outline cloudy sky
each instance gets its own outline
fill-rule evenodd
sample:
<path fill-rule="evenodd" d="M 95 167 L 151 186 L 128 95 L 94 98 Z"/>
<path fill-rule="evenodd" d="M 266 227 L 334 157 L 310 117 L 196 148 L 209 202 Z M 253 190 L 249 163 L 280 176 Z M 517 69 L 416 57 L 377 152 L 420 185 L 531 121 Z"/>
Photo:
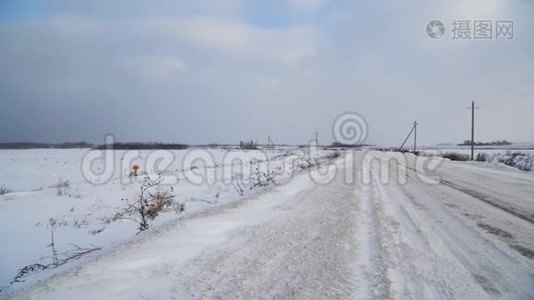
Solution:
<path fill-rule="evenodd" d="M 19 141 L 53 142 L 78 141 L 102 142 L 106 133 L 112 133 L 119 141 L 160 141 L 193 143 L 235 143 L 242 139 L 264 139 L 269 133 L 277 143 L 306 143 L 319 129 L 320 141 L 327 144 L 333 140 L 331 127 L 337 115 L 349 111 L 359 112 L 368 121 L 368 143 L 396 145 L 401 144 L 414 119 L 420 122 L 418 136 L 423 144 L 462 141 L 470 136 L 470 112 L 467 107 L 473 99 L 477 101 L 477 140 L 506 139 L 517 142 L 534 142 L 534 2 L 527 0 L 427 1 L 231 0 L 227 1 L 207 0 L 188 1 L 154 0 L 32 1 L 0 0 L 0 142 Z M 495 21 L 510 20 L 514 22 L 514 39 L 470 40 L 453 40 L 452 25 L 453 20 L 490 20 L 495 28 Z M 426 24 L 433 19 L 444 21 L 446 32 L 442 39 L 431 39 L 426 34 Z"/>

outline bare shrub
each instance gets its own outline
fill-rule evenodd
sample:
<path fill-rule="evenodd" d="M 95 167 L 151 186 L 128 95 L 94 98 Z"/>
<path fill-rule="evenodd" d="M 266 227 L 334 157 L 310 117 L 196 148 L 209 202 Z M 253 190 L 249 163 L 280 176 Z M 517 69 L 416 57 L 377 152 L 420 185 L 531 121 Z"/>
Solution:
<path fill-rule="evenodd" d="M 240 141 L 240 147 L 241 149 L 250 150 L 256 150 L 258 149 L 258 145 L 252 140 L 250 141 Z"/>
<path fill-rule="evenodd" d="M 2 185 L 1 187 L 0 185 L 0 195 L 2 195 L 10 193 L 13 191 L 11 188 L 7 187 Z"/>
<path fill-rule="evenodd" d="M 297 158 L 291 161 L 291 169 L 294 171 L 306 170 L 316 166 L 316 162 L 312 159 L 311 158 L 297 157 Z"/>
<path fill-rule="evenodd" d="M 53 262 L 44 264 L 40 263 L 36 263 L 29 265 L 25 266 L 19 270 L 17 274 L 14 278 L 10 283 L 11 284 L 22 282 L 24 277 L 32 273 L 43 271 L 49 269 L 53 269 L 65 264 L 72 260 L 78 259 L 85 255 L 93 252 L 102 250 L 100 247 L 82 248 L 76 245 L 70 245 L 74 248 L 61 253 L 58 253 L 56 258 Z"/>
<path fill-rule="evenodd" d="M 257 169 L 255 173 L 251 177 L 251 184 L 249 188 L 251 190 L 261 187 L 265 187 L 276 182 L 274 181 L 275 175 L 274 171 L 259 171 L 259 169 Z"/>
<path fill-rule="evenodd" d="M 56 247 L 55 238 L 55 233 L 58 228 L 69 225 L 65 220 L 50 217 L 47 226 L 50 230 L 50 244 L 46 246 L 51 248 L 51 256 L 41 258 L 41 263 L 35 263 L 22 267 L 14 278 L 10 283 L 11 284 L 22 282 L 24 277 L 30 274 L 40 272 L 49 269 L 53 269 L 65 264 L 72 260 L 75 260 L 87 254 L 101 250 L 99 247 L 83 248 L 70 243 L 71 249 L 63 252 L 59 252 Z M 42 262 L 47 261 L 49 262 Z"/>
<path fill-rule="evenodd" d="M 330 153 L 323 158 L 330 159 L 335 159 L 341 156 L 341 153 L 338 151 L 334 151 L 336 152 Z"/>
<path fill-rule="evenodd" d="M 487 161 L 488 157 L 486 153 L 482 152 L 481 152 L 479 153 L 478 153 L 475 160 L 480 162 L 484 162 Z"/>
<path fill-rule="evenodd" d="M 173 207 L 174 201 L 174 195 L 167 191 L 162 191 L 158 189 L 155 193 L 150 195 L 153 203 L 147 207 L 146 215 L 147 215 L 149 219 L 154 219 L 162 212 L 169 207 Z"/>
<path fill-rule="evenodd" d="M 127 198 L 122 199 L 125 203 L 124 207 L 120 207 L 113 217 L 107 221 L 109 222 L 123 219 L 132 221 L 138 224 L 139 233 L 149 228 L 149 222 L 153 220 L 161 213 L 169 210 L 173 210 L 178 213 L 184 211 L 184 204 L 175 201 L 175 196 L 168 191 L 163 191 L 161 188 L 161 179 L 154 181 L 146 177 L 141 185 L 139 194 L 135 200 L 131 200 Z"/>
<path fill-rule="evenodd" d="M 244 194 L 244 189 L 241 183 L 242 179 L 242 177 L 237 175 L 233 175 L 235 176 L 232 176 L 232 184 L 236 191 L 240 196 L 243 196 Z"/>
<path fill-rule="evenodd" d="M 60 178 L 58 182 L 54 185 L 51 187 L 54 187 L 58 196 L 66 195 L 70 195 L 70 181 L 68 180 L 64 180 Z"/>
<path fill-rule="evenodd" d="M 499 159 L 498 161 L 503 163 L 509 166 L 517 168 L 524 171 L 531 171 L 531 167 L 533 164 L 532 162 L 533 158 L 528 156 L 527 154 L 520 152 L 516 152 L 508 151 L 508 152 L 504 157 L 500 158 Z"/>
<path fill-rule="evenodd" d="M 67 225 L 67 222 L 63 220 L 60 220 L 50 217 L 47 226 L 50 230 L 50 239 L 51 243 L 46 246 L 51 248 L 53 264 L 57 265 L 58 261 L 58 254 L 57 250 L 55 246 L 55 232 L 57 228 L 62 227 Z"/>
<path fill-rule="evenodd" d="M 470 158 L 470 156 L 466 154 L 462 154 L 454 152 L 447 152 L 442 155 L 443 158 L 447 158 L 454 161 L 468 161 Z"/>

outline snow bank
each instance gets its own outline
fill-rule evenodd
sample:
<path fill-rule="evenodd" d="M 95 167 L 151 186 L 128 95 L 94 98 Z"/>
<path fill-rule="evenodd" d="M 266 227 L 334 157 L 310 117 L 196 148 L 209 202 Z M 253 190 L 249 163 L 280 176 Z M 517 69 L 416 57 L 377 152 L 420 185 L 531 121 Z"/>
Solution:
<path fill-rule="evenodd" d="M 529 149 L 521 150 L 499 149 L 475 149 L 474 153 L 476 158 L 482 158 L 488 166 L 497 167 L 504 164 L 505 165 L 526 171 L 534 171 L 534 150 Z M 443 156 L 447 154 L 470 155 L 470 149 L 464 148 L 461 149 L 457 148 L 451 149 L 424 149 L 420 151 L 423 155 L 432 156 Z"/>
<path fill-rule="evenodd" d="M 490 164 L 494 165 L 500 163 L 510 166 L 515 167 L 522 170 L 529 171 L 534 171 L 534 153 L 516 152 L 508 152 L 506 153 L 498 153 L 488 156 L 487 160 Z"/>

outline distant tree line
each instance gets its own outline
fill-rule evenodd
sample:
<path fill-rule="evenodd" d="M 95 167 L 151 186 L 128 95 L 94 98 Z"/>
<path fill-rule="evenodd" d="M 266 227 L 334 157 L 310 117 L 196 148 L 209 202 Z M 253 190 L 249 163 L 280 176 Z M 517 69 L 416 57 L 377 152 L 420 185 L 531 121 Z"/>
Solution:
<path fill-rule="evenodd" d="M 506 140 L 496 140 L 498 141 L 489 142 L 483 143 L 485 142 L 476 142 L 473 144 L 477 146 L 481 146 L 500 145 L 511 145 L 511 143 Z M 471 140 L 464 140 L 464 142 L 457 145 L 460 146 L 470 146 L 471 144 Z"/>
<path fill-rule="evenodd" d="M 86 142 L 64 143 L 35 143 L 23 142 L 21 143 L 0 143 L 0 149 L 32 149 L 51 148 L 62 149 L 83 148 L 91 148 L 95 145 Z"/>
<path fill-rule="evenodd" d="M 239 145 L 241 149 L 254 150 L 258 149 L 258 145 L 252 140 L 248 141 L 240 141 Z"/>
<path fill-rule="evenodd" d="M 347 144 L 338 142 L 334 142 L 328 147 L 331 148 L 359 148 L 364 146 L 368 146 L 370 145 L 364 144 Z"/>
<path fill-rule="evenodd" d="M 185 144 L 175 143 L 158 143 L 154 142 L 146 143 L 139 142 L 123 143 L 118 143 L 98 145 L 85 142 L 51 143 L 31 143 L 26 142 L 22 143 L 0 143 L 0 149 L 98 149 L 100 150 L 105 149 L 128 150 L 146 150 L 165 149 L 174 150 L 187 149 L 189 146 Z"/>
<path fill-rule="evenodd" d="M 118 143 L 100 145 L 95 148 L 101 150 L 107 149 L 120 150 L 154 150 L 158 149 L 171 150 L 176 150 L 187 149 L 189 145 L 177 143 L 148 143 L 134 142 L 124 143 L 116 142 Z"/>

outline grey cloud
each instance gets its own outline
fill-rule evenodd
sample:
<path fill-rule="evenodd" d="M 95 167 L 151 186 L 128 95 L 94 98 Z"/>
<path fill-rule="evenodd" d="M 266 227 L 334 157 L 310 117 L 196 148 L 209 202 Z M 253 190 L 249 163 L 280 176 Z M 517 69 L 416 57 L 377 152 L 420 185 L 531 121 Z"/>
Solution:
<path fill-rule="evenodd" d="M 345 111 L 359 111 L 369 122 L 369 143 L 398 144 L 415 118 L 421 122 L 421 143 L 456 142 L 467 138 L 469 117 L 466 105 L 473 99 L 479 101 L 480 140 L 507 139 L 518 141 L 534 141 L 533 95 L 532 84 L 534 77 L 533 38 L 524 31 L 531 26 L 532 5 L 520 2 L 504 5 L 490 5 L 494 10 L 484 10 L 481 15 L 499 18 L 501 10 L 516 21 L 516 38 L 511 41 L 471 41 L 431 40 L 423 33 L 427 21 L 437 16 L 447 21 L 455 17 L 454 8 L 420 2 L 420 12 L 406 6 L 367 4 L 333 12 L 317 22 L 282 27 L 266 28 L 234 18 L 242 3 L 237 2 L 202 13 L 202 2 L 196 11 L 189 2 L 180 4 L 193 15 L 173 17 L 150 8 L 143 14 L 140 8 L 124 8 L 123 13 L 131 18 L 106 19 L 80 13 L 82 6 L 51 2 L 51 7 L 69 14 L 11 23 L 0 23 L 0 99 L 2 106 L 0 113 L 0 141 L 74 141 L 78 140 L 101 141 L 105 133 L 113 133 L 121 140 L 144 140 L 180 141 L 189 143 L 234 142 L 247 138 L 263 139 L 270 133 L 276 142 L 305 143 L 318 128 L 323 142 L 332 142 L 330 127 L 335 117 Z M 93 12 L 99 16 L 104 14 L 98 7 L 98 1 Z M 471 9 L 474 19 L 477 11 Z"/>

